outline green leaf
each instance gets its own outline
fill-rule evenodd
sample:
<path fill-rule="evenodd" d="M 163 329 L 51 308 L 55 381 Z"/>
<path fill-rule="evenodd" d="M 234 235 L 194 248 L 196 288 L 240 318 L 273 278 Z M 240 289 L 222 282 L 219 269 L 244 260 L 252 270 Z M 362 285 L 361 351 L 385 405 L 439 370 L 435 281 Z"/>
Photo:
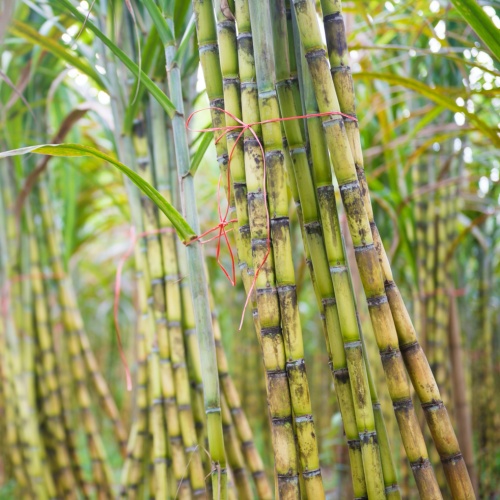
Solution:
<path fill-rule="evenodd" d="M 385 81 L 393 85 L 400 85 L 414 91 L 438 104 L 452 111 L 464 114 L 470 123 L 474 124 L 476 128 L 480 130 L 491 139 L 492 143 L 500 147 L 500 139 L 497 134 L 497 132 L 475 114 L 468 112 L 466 108 L 458 105 L 454 99 L 447 97 L 450 90 L 442 87 L 431 88 L 417 80 L 392 74 L 369 72 L 361 72 L 357 73 L 353 73 L 353 77 L 357 79 L 378 80 Z"/>
<path fill-rule="evenodd" d="M 183 242 L 187 243 L 196 236 L 194 232 L 189 225 L 177 210 L 152 186 L 147 182 L 138 174 L 128 167 L 110 156 L 92 147 L 78 144 L 62 144 L 58 145 L 47 144 L 25 147 L 0 153 L 0 158 L 22 155 L 32 153 L 66 157 L 85 157 L 87 156 L 101 159 L 110 163 L 118 169 L 124 174 L 145 194 L 149 197 L 168 218 L 172 223 L 178 235 Z"/>
<path fill-rule="evenodd" d="M 48 37 L 43 35 L 23 22 L 17 21 L 13 21 L 13 25 L 10 29 L 11 33 L 32 43 L 39 46 L 55 55 L 91 78 L 103 89 L 106 89 L 103 81 L 97 71 L 93 68 L 85 61 L 75 55 L 74 52 L 68 49 L 56 41 Z"/>
<path fill-rule="evenodd" d="M 79 10 L 75 8 L 69 0 L 57 0 L 59 4 L 69 11 L 80 21 L 85 24 L 85 27 L 91 30 L 135 76 L 136 78 L 140 77 L 141 82 L 158 102 L 171 118 L 175 112 L 175 108 L 171 101 L 149 77 L 146 73 L 139 68 L 137 64 L 130 59 L 125 53 L 106 36 L 83 14 Z"/>
<path fill-rule="evenodd" d="M 142 53 L 141 57 L 142 63 L 142 70 L 148 75 L 158 55 L 158 48 L 160 48 L 159 39 L 157 31 L 153 26 L 150 31 L 145 43 L 142 48 Z M 141 84 L 136 95 L 130 95 L 128 104 L 126 109 L 124 121 L 124 130 L 129 131 L 132 129 L 133 121 L 137 115 L 139 107 L 143 102 L 143 95 L 145 87 Z M 139 80 L 136 78 L 131 88 L 136 88 Z"/>
<path fill-rule="evenodd" d="M 211 143 L 213 139 L 213 132 L 207 132 L 203 134 L 202 139 L 198 145 L 195 153 L 192 157 L 189 172 L 192 176 L 194 176 L 204 156 L 207 149 Z"/>
<path fill-rule="evenodd" d="M 166 20 L 163 16 L 160 10 L 154 1 L 155 0 L 142 0 L 142 2 L 145 6 L 148 11 L 155 26 L 157 30 L 161 40 L 164 45 L 175 44 L 175 38 Z"/>
<path fill-rule="evenodd" d="M 500 61 L 500 31 L 493 23 L 491 19 L 483 10 L 475 0 L 452 0 L 453 4 L 459 13 L 481 39 L 499 61 Z"/>

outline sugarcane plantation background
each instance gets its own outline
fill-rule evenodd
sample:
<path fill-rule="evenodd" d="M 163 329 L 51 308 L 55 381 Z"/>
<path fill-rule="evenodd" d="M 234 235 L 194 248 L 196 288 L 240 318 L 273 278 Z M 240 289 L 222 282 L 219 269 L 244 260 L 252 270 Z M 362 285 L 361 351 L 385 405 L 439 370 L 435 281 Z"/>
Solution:
<path fill-rule="evenodd" d="M 0 499 L 392 499 L 495 499 L 500 497 L 500 9 L 496 0 L 403 0 L 342 2 L 338 0 L 128 0 L 0 1 Z"/>

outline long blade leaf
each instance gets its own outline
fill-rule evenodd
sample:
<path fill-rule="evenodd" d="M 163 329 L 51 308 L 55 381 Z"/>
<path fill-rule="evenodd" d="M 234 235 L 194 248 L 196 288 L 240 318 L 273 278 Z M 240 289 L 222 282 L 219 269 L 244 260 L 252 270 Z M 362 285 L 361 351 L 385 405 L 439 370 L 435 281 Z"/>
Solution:
<path fill-rule="evenodd" d="M 193 230 L 178 211 L 152 186 L 147 182 L 138 174 L 131 169 L 114 158 L 92 147 L 78 144 L 62 144 L 58 145 L 48 144 L 25 147 L 0 153 L 0 158 L 22 155 L 33 153 L 64 157 L 92 157 L 101 159 L 108 162 L 118 169 L 124 174 L 145 194 L 149 197 L 168 218 L 172 223 L 179 237 L 186 244 L 196 236 Z"/>
<path fill-rule="evenodd" d="M 150 93 L 159 103 L 168 115 L 172 117 L 175 112 L 175 108 L 171 101 L 149 77 L 145 72 L 140 69 L 138 65 L 134 62 L 115 44 L 105 35 L 83 14 L 68 0 L 57 0 L 60 5 L 71 12 L 78 20 L 85 24 L 85 27 L 91 30 L 113 53 L 134 75 L 137 79 L 140 74 L 140 80 Z"/>

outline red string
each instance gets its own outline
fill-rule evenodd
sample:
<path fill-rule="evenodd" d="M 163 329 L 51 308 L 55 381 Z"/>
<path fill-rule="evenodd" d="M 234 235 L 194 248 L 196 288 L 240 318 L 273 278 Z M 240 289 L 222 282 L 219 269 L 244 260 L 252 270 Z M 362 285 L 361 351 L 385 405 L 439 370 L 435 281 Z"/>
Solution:
<path fill-rule="evenodd" d="M 357 121 L 356 117 L 337 111 L 307 114 L 290 117 L 282 117 L 255 122 L 247 124 L 233 114 L 226 110 L 215 106 L 211 106 L 191 112 L 186 122 L 186 128 L 191 131 L 200 133 L 213 132 L 222 132 L 215 142 L 216 144 L 230 132 L 239 130 L 240 131 L 232 147 L 228 157 L 227 180 L 228 191 L 227 198 L 229 201 L 231 190 L 230 167 L 232 158 L 236 147 L 239 141 L 246 131 L 249 130 L 257 142 L 261 151 L 263 163 L 263 191 L 264 199 L 267 200 L 266 177 L 266 163 L 264 147 L 253 127 L 257 125 L 262 125 L 270 123 L 276 123 L 300 119 L 304 119 L 337 115 Z M 219 229 L 217 252 L 217 260 L 222 270 L 233 286 L 235 285 L 235 266 L 233 253 L 229 242 L 225 228 L 229 222 L 234 222 L 234 220 L 227 222 L 227 218 L 229 210 L 229 203 L 227 206 L 224 216 L 222 216 L 220 201 L 220 193 L 221 175 L 219 177 L 217 193 L 219 220 L 219 224 L 215 227 L 208 231 L 209 232 Z M 208 110 L 216 110 L 221 112 L 236 121 L 239 125 L 226 126 L 220 127 L 213 127 L 202 129 L 190 129 L 189 125 L 195 114 L 202 112 Z M 257 280 L 260 271 L 266 262 L 271 250 L 270 239 L 270 217 L 268 208 L 266 200 L 266 231 L 267 229 L 266 243 L 266 252 L 262 261 L 257 268 L 245 301 L 239 328 L 241 331 L 244 315 Z M 226 270 L 219 261 L 220 247 L 220 240 L 223 236 L 225 240 L 231 257 L 232 267 L 232 279 L 228 274 Z"/>
<path fill-rule="evenodd" d="M 118 345 L 119 353 L 125 371 L 127 390 L 132 391 L 132 380 L 128 364 L 121 339 L 121 332 L 118 317 L 119 304 L 121 292 L 121 281 L 123 268 L 127 260 L 131 255 L 134 250 L 136 243 L 143 237 L 151 235 L 169 232 L 174 232 L 174 228 L 165 228 L 143 232 L 136 235 L 135 227 L 133 225 L 130 229 L 130 243 L 128 248 L 121 258 L 117 267 L 115 279 L 114 294 L 113 315 Z"/>

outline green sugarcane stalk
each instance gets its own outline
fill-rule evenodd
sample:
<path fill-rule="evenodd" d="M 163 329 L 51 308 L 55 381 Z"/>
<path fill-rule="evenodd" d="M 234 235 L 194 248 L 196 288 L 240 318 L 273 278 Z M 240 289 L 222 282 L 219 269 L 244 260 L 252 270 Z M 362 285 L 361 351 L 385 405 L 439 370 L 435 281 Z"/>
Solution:
<path fill-rule="evenodd" d="M 89 450 L 93 461 L 92 465 L 95 487 L 96 485 L 98 498 L 111 496 L 111 473 L 104 448 L 95 418 L 91 410 L 91 398 L 87 386 L 86 376 L 88 372 L 93 380 L 97 376 L 95 371 L 90 371 L 90 365 L 86 365 L 85 360 L 90 358 L 90 347 L 87 342 L 82 342 L 83 324 L 71 284 L 63 269 L 61 252 L 55 227 L 46 184 L 44 179 L 40 179 L 38 185 L 38 193 L 40 201 L 40 209 L 48 245 L 48 253 L 50 257 L 50 263 L 57 289 L 59 302 L 62 310 L 62 317 L 64 328 L 68 335 L 68 343 L 71 361 L 70 365 L 74 383 L 76 387 L 76 395 L 83 422 L 86 432 Z"/>
<path fill-rule="evenodd" d="M 394 280 L 375 225 L 368 191 L 362 168 L 362 156 L 359 139 L 359 130 L 355 121 L 332 117 L 323 124 L 343 200 L 360 270 L 374 325 L 379 347 L 389 383 L 397 380 L 394 375 L 403 373 L 399 345 L 403 348 L 404 361 L 423 406 L 427 421 L 447 474 L 448 481 L 454 493 L 461 498 L 473 498 L 474 494 L 456 438 L 425 355 L 418 343 L 414 329 Z M 343 111 L 348 114 L 354 113 L 354 94 L 349 72 L 337 70 L 340 64 L 333 63 L 333 78 L 341 96 L 342 108 L 339 102 L 329 71 L 329 66 L 321 45 L 321 36 L 312 9 L 305 0 L 294 0 L 301 36 L 313 78 L 320 111 Z M 428 460 L 423 439 L 418 446 L 411 449 L 406 429 L 419 432 L 411 401 L 408 383 L 390 383 L 390 391 L 398 417 L 405 416 L 406 423 L 400 417 L 403 441 L 407 443 L 406 450 L 411 462 L 415 464 L 418 459 Z M 429 486 L 438 495 L 437 486 L 429 467 L 419 468 L 414 465 L 413 470 L 422 494 L 429 491 Z M 337 36 L 336 40 L 344 40 L 335 50 L 331 50 L 339 63 L 346 54 L 345 38 Z M 338 10 L 332 13 L 330 19 L 334 20 L 340 16 L 338 5 L 334 7 Z M 343 23 L 335 23 L 340 29 L 344 29 Z M 323 8 L 326 19 L 330 13 Z M 326 37 L 332 41 L 336 37 Z M 424 481 L 423 475 L 429 476 Z"/>
<path fill-rule="evenodd" d="M 214 15 L 211 2 L 193 1 L 195 13 L 201 64 L 205 77 L 207 94 L 210 102 L 213 126 L 234 125 L 238 123 L 231 119 L 215 108 L 225 109 L 241 119 L 241 109 L 240 100 L 244 99 L 245 89 L 240 94 L 237 53 L 235 45 L 235 23 L 218 15 L 221 58 L 220 59 Z M 251 252 L 250 234 L 246 196 L 247 192 L 244 165 L 242 142 L 235 143 L 238 133 L 232 133 L 221 139 L 218 133 L 216 147 L 222 178 L 227 179 L 228 150 L 235 148 L 231 164 L 232 181 L 230 199 L 234 193 L 238 225 L 238 231 L 236 238 L 238 259 L 245 291 L 250 292 L 252 277 L 254 273 Z M 251 432 L 240 406 L 237 393 L 232 382 L 227 373 L 221 372 L 221 363 L 226 364 L 222 357 L 222 351 L 218 347 L 218 357 L 219 375 L 223 389 L 233 412 L 238 415 L 237 428 L 243 443 L 248 465 L 253 475 L 260 498 L 269 498 L 270 492 L 266 476 L 263 472 L 262 462 L 253 445 Z M 252 299 L 253 312 L 255 315 L 255 293 Z M 220 60 L 224 60 L 223 70 L 224 80 L 221 70 Z"/>
<path fill-rule="evenodd" d="M 335 197 L 332 192 L 319 191 L 319 204 L 323 217 L 322 224 L 319 219 L 318 202 L 306 152 L 306 148 L 298 120 L 284 122 L 286 141 L 289 149 L 300 202 L 306 238 L 305 242 L 311 254 L 312 266 L 316 271 L 316 283 L 322 299 L 327 304 L 333 300 L 337 302 L 342 339 L 347 357 L 347 366 L 350 379 L 354 405 L 365 471 L 365 477 L 369 497 L 385 497 L 383 479 L 373 409 L 367 397 L 369 387 L 354 297 L 351 289 L 348 269 L 335 206 Z M 295 109 L 288 61 L 287 28 L 285 13 L 285 1 L 274 3 L 275 50 L 278 55 L 276 59 L 277 77 L 276 87 L 281 109 L 281 113 L 284 118 L 297 116 L 300 112 Z M 396 477 L 392 476 L 387 486 L 392 491 L 395 485 L 397 490 Z M 323 235 L 331 237 L 326 243 L 327 253 Z M 332 278 L 328 280 L 329 270 Z"/>
<path fill-rule="evenodd" d="M 150 383 L 153 427 L 152 432 L 155 457 L 154 462 L 158 479 L 155 483 L 156 488 L 164 488 L 162 495 L 166 496 L 166 486 L 163 482 L 167 475 L 165 470 L 159 471 L 160 457 L 156 454 L 161 451 L 166 466 L 166 443 L 163 439 L 167 434 L 173 460 L 172 466 L 176 471 L 176 481 L 181 487 L 186 465 L 186 461 L 182 445 L 180 418 L 176 397 L 178 386 L 174 371 L 175 364 L 171 357 L 175 340 L 171 339 L 171 329 L 167 319 L 164 280 L 164 272 L 161 243 L 158 233 L 158 213 L 150 199 L 146 197 L 141 197 L 143 226 L 146 233 L 145 240 L 146 255 L 144 262 L 147 279 L 148 299 L 151 303 L 154 317 L 153 333 L 150 345 Z M 135 120 L 133 131 L 133 137 L 139 174 L 149 183 L 153 184 L 145 126 L 143 120 Z"/>
<path fill-rule="evenodd" d="M 290 392 L 290 399 L 294 417 L 302 475 L 305 481 L 305 493 L 312 498 L 322 498 L 324 494 L 312 415 L 308 385 L 303 357 L 303 344 L 291 250 L 288 213 L 288 201 L 282 144 L 281 125 L 277 122 L 271 122 L 262 126 L 262 135 L 266 165 L 266 177 L 261 179 L 266 182 L 271 234 L 267 234 L 267 224 L 252 224 L 252 214 L 250 218 L 255 262 L 261 262 L 263 256 L 259 251 L 260 246 L 271 236 L 272 242 L 272 253 L 262 270 L 257 279 L 257 301 L 261 300 L 264 307 L 272 305 L 274 300 L 279 301 L 279 311 L 270 310 L 269 323 L 266 324 L 259 308 L 259 314 L 263 339 L 263 350 L 274 348 L 275 339 L 279 339 L 280 329 L 282 335 L 284 351 L 284 357 L 278 366 L 285 368 Z M 274 87 L 275 80 L 270 12 L 266 4 L 249 3 L 251 24 L 260 28 L 252 32 L 253 45 L 255 53 L 255 71 L 257 83 L 259 113 L 262 121 L 275 119 L 279 117 L 278 101 Z M 267 203 L 262 193 L 252 199 L 252 195 L 261 189 L 262 183 L 254 184 L 250 188 L 249 176 L 247 175 L 249 210 L 251 215 L 253 201 Z M 263 168 L 259 175 L 264 175 Z M 254 182 L 260 177 L 254 177 Z M 275 283 L 277 292 L 273 289 Z"/>
<path fill-rule="evenodd" d="M 197 335 L 204 378 L 204 398 L 210 455 L 213 465 L 212 477 L 213 495 L 223 499 L 227 498 L 227 474 L 224 448 L 220 402 L 220 396 L 215 347 L 208 296 L 208 288 L 203 267 L 203 256 L 200 242 L 196 240 L 187 246 L 187 256 L 190 278 L 190 285 L 195 314 Z M 182 86 L 179 66 L 175 60 L 176 52 L 175 40 L 170 39 L 160 34 L 164 44 L 170 97 L 176 109 L 176 113 L 172 119 L 174 143 L 178 175 L 181 185 L 184 216 L 196 233 L 200 233 L 196 205 L 193 178 L 189 171 L 190 165 L 189 147 L 186 134 Z M 171 33 L 175 32 L 172 15 L 172 6 L 166 6 L 167 10 L 163 12 L 168 27 Z M 149 9 L 148 2 L 144 2 Z"/>
<path fill-rule="evenodd" d="M 58 376 L 57 359 L 53 343 L 50 321 L 44 286 L 41 273 L 41 265 L 39 247 L 33 234 L 30 243 L 30 254 L 33 276 L 31 280 L 33 292 L 34 308 L 40 365 L 38 376 L 38 383 L 41 394 L 43 411 L 47 420 L 47 427 L 49 440 L 48 449 L 52 448 L 55 456 L 55 473 L 58 479 L 56 484 L 60 495 L 76 498 L 77 484 L 85 493 L 86 487 L 79 470 L 79 462 L 75 461 L 71 448 L 67 442 L 67 434 Z"/>
<path fill-rule="evenodd" d="M 138 344 L 138 353 L 137 360 L 138 368 L 136 392 L 137 410 L 137 417 L 129 441 L 129 450 L 122 474 L 122 496 L 128 498 L 141 498 L 139 491 L 144 485 L 149 459 L 150 446 L 149 439 L 150 434 L 151 393 L 149 386 L 151 382 L 150 371 L 151 373 L 149 354 L 151 350 L 152 339 L 154 330 L 154 320 L 148 302 L 148 294 L 146 282 L 147 276 L 144 270 L 145 264 L 142 250 L 137 244 L 134 250 L 138 294 L 139 314 L 137 330 Z M 160 429 L 159 434 L 165 439 L 164 429 Z"/>
<path fill-rule="evenodd" d="M 194 416 L 192 412 L 186 349 L 182 326 L 182 305 L 177 258 L 176 237 L 172 226 L 167 217 L 161 214 L 156 224 L 156 228 L 165 230 L 160 236 L 162 257 L 164 266 L 163 283 L 166 302 L 166 316 L 172 349 L 171 354 L 171 360 L 174 372 L 176 391 L 176 401 L 179 414 L 180 426 L 180 434 L 190 465 L 190 473 L 191 485 L 196 496 L 200 495 L 204 489 L 204 477 L 200 452 L 197 446 L 197 441 Z M 169 159 L 165 141 L 160 138 L 164 135 L 165 114 L 162 109 L 155 101 L 151 101 L 150 106 L 153 137 L 153 150 L 156 181 L 161 174 L 162 180 L 158 187 L 163 196 L 168 200 L 172 200 L 170 185 L 168 181 L 168 171 Z M 179 482 L 177 487 L 183 487 L 182 480 L 184 472 L 180 467 L 176 472 L 176 477 Z"/>
<path fill-rule="evenodd" d="M 331 242 L 327 247 L 328 258 L 331 260 L 330 269 L 335 280 L 336 264 L 343 271 L 342 266 L 344 266 L 347 273 L 351 296 L 354 300 L 354 292 L 351 276 L 348 265 L 347 254 L 338 215 L 337 202 L 335 192 L 332 188 L 332 177 L 325 139 L 321 129 L 321 117 L 309 117 L 307 121 L 307 125 L 313 170 L 314 182 L 319 203 L 323 229 L 326 241 Z M 400 494 L 398 490 L 394 463 L 386 428 L 378 396 L 367 357 L 362 330 L 360 325 L 355 300 L 354 302 L 355 320 L 358 324 L 359 337 L 362 343 L 362 351 L 365 362 L 368 384 L 370 393 L 382 463 L 382 469 L 387 496 L 391 498 L 399 498 Z M 304 109 L 306 114 L 315 114 L 319 112 L 310 76 L 302 49 L 299 59 L 301 68 L 301 86 L 304 99 Z M 298 30 L 293 12 L 289 17 L 294 19 L 294 33 Z"/>

